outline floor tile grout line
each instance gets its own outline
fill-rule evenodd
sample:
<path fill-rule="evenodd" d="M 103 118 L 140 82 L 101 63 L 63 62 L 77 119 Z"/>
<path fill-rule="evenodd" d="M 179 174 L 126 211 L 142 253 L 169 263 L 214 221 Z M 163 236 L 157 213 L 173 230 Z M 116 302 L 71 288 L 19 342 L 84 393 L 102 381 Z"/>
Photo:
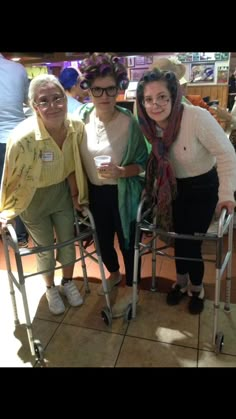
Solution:
<path fill-rule="evenodd" d="M 124 334 L 123 337 L 122 342 L 121 342 L 119 350 L 114 364 L 114 368 L 116 368 L 121 352 L 122 348 L 123 347 L 126 336 L 126 334 Z M 127 325 L 126 332 L 127 332 L 128 327 L 128 323 Z"/>
<path fill-rule="evenodd" d="M 126 335 L 127 337 L 139 339 L 144 340 L 151 342 L 153 342 L 175 346 L 179 347 L 184 348 L 192 349 L 197 351 L 197 347 L 190 346 L 186 345 L 181 345 L 179 344 L 166 341 L 162 341 L 158 339 L 154 339 L 143 337 L 138 336 L 134 335 Z"/>
<path fill-rule="evenodd" d="M 75 324 L 64 322 L 61 324 L 63 325 L 77 327 L 79 328 L 91 330 L 100 332 L 104 332 L 110 334 L 118 335 L 120 336 L 124 336 L 125 331 L 124 333 L 114 331 L 110 331 L 102 329 L 98 329 L 95 327 L 86 326 L 82 325 Z"/>

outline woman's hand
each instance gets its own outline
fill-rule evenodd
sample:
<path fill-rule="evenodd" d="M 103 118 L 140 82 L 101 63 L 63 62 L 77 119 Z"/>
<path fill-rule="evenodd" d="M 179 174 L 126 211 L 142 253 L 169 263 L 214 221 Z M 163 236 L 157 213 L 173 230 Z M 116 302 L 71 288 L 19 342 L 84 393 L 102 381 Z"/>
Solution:
<path fill-rule="evenodd" d="M 220 202 L 217 204 L 216 211 L 216 215 L 219 216 L 220 216 L 221 212 L 223 208 L 227 209 L 228 214 L 233 214 L 235 206 L 236 203 L 233 201 L 222 201 L 224 202 Z"/>
<path fill-rule="evenodd" d="M 2 230 L 2 229 L 6 228 L 6 227 L 8 220 L 1 216 L 0 217 L 0 234 Z"/>
<path fill-rule="evenodd" d="M 118 166 L 113 163 L 106 164 L 104 163 L 97 169 L 99 173 L 102 178 L 111 179 L 116 179 L 124 176 L 125 168 L 123 167 Z"/>
<path fill-rule="evenodd" d="M 72 197 L 72 201 L 75 208 L 76 209 L 81 212 L 82 212 L 83 207 L 78 203 L 78 194 L 73 196 Z"/>

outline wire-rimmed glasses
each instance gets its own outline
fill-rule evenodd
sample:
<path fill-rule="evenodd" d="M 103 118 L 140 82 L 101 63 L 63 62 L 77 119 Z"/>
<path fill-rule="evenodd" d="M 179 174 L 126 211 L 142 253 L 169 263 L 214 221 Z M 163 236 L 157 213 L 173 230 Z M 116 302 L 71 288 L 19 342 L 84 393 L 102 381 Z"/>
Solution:
<path fill-rule="evenodd" d="M 160 106 L 166 106 L 169 101 L 170 101 L 170 97 L 166 95 L 161 95 L 157 97 L 153 99 L 154 98 L 147 96 L 148 97 L 144 97 L 143 102 L 142 101 L 144 107 L 146 108 L 150 108 L 154 106 L 154 104 Z"/>
<path fill-rule="evenodd" d="M 56 95 L 58 96 L 54 96 L 51 101 L 47 100 L 42 101 L 38 102 L 34 102 L 35 105 L 44 110 L 48 109 L 51 104 L 53 104 L 53 106 L 59 107 L 64 105 L 65 95 Z"/>

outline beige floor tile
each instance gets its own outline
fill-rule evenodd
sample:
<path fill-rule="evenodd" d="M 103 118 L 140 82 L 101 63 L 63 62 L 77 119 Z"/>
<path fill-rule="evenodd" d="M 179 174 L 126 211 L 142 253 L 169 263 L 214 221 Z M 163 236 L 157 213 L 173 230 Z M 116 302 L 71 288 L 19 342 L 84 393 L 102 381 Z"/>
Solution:
<path fill-rule="evenodd" d="M 116 367 L 197 367 L 197 351 L 193 349 L 172 345 L 141 339 L 126 336 L 124 340 Z"/>
<path fill-rule="evenodd" d="M 56 332 L 46 349 L 45 355 L 48 361 L 48 367 L 114 367 L 118 356 L 123 339 L 122 335 L 77 327 L 63 324 L 59 326 Z"/>
<path fill-rule="evenodd" d="M 187 309 L 188 298 L 186 297 L 178 306 L 168 306 L 166 303 L 166 294 L 156 293 L 141 290 L 139 295 L 140 299 L 137 308 L 137 315 L 135 319 L 131 320 L 127 331 L 127 335 L 157 340 L 161 342 L 169 343 L 197 348 L 198 342 L 198 330 L 199 316 L 191 316 Z"/>
<path fill-rule="evenodd" d="M 205 368 L 209 367 L 218 368 L 220 367 L 227 368 L 225 367 L 234 368 L 236 367 L 236 356 L 233 356 L 221 354 L 216 354 L 212 352 L 204 351 L 199 351 L 199 354 L 198 367 L 205 367 Z"/>
<path fill-rule="evenodd" d="M 224 344 L 222 348 L 222 353 L 232 355 L 236 355 L 236 304 L 231 304 L 231 309 L 230 313 L 224 312 L 224 303 L 221 302 L 218 317 L 218 323 L 217 332 L 223 332 L 224 336 Z M 215 351 L 215 345 L 212 344 L 213 334 L 213 326 L 214 316 L 213 301 L 205 301 L 205 308 L 203 312 L 200 317 L 200 338 L 199 347 L 202 349 L 206 349 L 211 351 Z"/>
<path fill-rule="evenodd" d="M 31 367 L 36 365 L 36 358 L 33 356 L 31 354 L 28 337 L 25 324 L 21 324 L 15 328 L 12 322 L 7 324 L 3 325 L 1 321 L 0 327 L 1 333 L 0 360 L 0 367 Z M 34 319 L 32 326 L 33 338 L 39 340 L 43 348 L 45 348 L 55 331 L 59 324 L 52 322 L 47 322 L 42 320 Z"/>

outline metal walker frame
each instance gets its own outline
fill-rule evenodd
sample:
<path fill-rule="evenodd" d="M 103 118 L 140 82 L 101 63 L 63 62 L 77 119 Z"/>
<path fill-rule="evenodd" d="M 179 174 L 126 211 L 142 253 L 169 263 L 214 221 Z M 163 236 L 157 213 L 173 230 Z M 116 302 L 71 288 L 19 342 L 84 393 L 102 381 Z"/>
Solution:
<path fill-rule="evenodd" d="M 55 266 L 54 270 L 60 269 L 73 263 L 81 261 L 85 290 L 86 294 L 90 292 L 87 273 L 87 269 L 85 259 L 88 257 L 94 261 L 98 262 L 107 306 L 100 312 L 105 323 L 110 325 L 112 321 L 112 314 L 107 283 L 105 276 L 103 264 L 101 256 L 100 247 L 92 214 L 89 209 L 85 207 L 82 214 L 75 212 L 75 229 L 76 233 L 74 238 L 54 245 L 42 247 L 36 246 L 28 248 L 19 248 L 16 233 L 12 224 L 7 224 L 6 228 L 2 230 L 2 238 L 5 258 L 6 262 L 12 305 L 13 309 L 15 326 L 20 324 L 19 320 L 15 295 L 15 287 L 19 290 L 22 296 L 23 303 L 26 322 L 26 327 L 31 354 L 36 357 L 37 362 L 43 362 L 44 356 L 44 352 L 41 343 L 38 339 L 34 339 L 25 285 L 25 280 L 30 277 L 48 272 L 48 270 L 39 271 L 34 273 L 26 274 L 25 275 L 21 258 L 44 251 L 61 248 L 73 243 L 78 242 L 80 256 L 74 260 L 64 265 Z M 11 262 L 9 252 L 9 248 L 13 248 L 17 271 L 17 277 L 12 273 Z M 92 235 L 95 249 L 88 251 L 83 242 L 91 238 Z M 96 258 L 94 255 L 96 252 Z"/>
<path fill-rule="evenodd" d="M 225 302 L 224 308 L 225 312 L 230 312 L 230 299 L 231 287 L 232 265 L 233 226 L 234 214 L 227 214 L 226 209 L 223 209 L 219 218 L 217 232 L 204 234 L 196 233 L 194 235 L 180 234 L 173 232 L 165 232 L 157 227 L 154 219 L 152 223 L 147 219 L 150 218 L 150 209 L 144 211 L 143 207 L 145 202 L 145 197 L 140 203 L 138 208 L 136 222 L 135 245 L 134 264 L 133 287 L 133 295 L 132 304 L 129 308 L 128 319 L 136 318 L 136 305 L 138 288 L 138 268 L 139 258 L 149 253 L 152 253 L 152 282 L 151 291 L 156 291 L 156 255 L 167 257 L 171 259 L 177 259 L 164 251 L 171 245 L 157 246 L 157 239 L 161 236 L 167 239 L 199 240 L 216 241 L 216 254 L 214 259 L 179 258 L 179 259 L 211 262 L 215 263 L 216 271 L 215 297 L 214 304 L 214 318 L 212 342 L 215 346 L 216 354 L 222 350 L 224 340 L 224 336 L 222 332 L 218 330 L 218 317 L 220 305 L 220 281 L 225 270 L 227 267 Z M 222 256 L 223 248 L 223 237 L 228 228 L 228 245 L 226 253 L 224 257 Z M 151 238 L 146 243 L 142 242 L 142 232 L 151 233 Z"/>

